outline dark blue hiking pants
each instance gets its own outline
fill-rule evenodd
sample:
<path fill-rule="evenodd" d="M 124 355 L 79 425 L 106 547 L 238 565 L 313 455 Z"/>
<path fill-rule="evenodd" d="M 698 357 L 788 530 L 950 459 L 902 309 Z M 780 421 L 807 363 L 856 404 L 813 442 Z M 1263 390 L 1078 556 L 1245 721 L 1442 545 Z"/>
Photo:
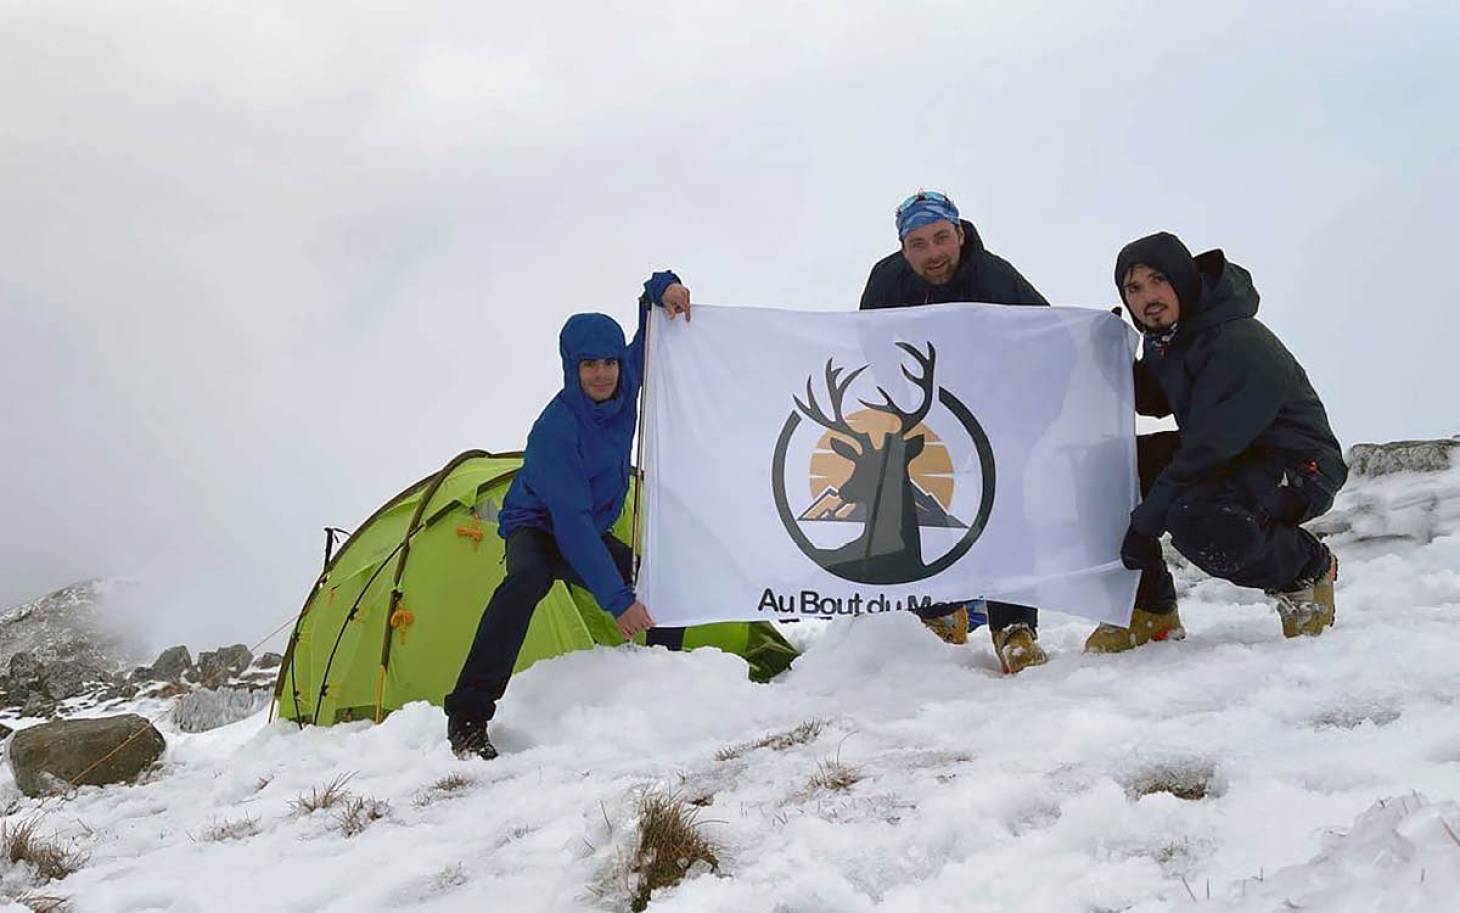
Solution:
<path fill-rule="evenodd" d="M 1308 475 L 1308 468 L 1285 464 L 1280 457 L 1249 452 L 1236 458 L 1226 470 L 1183 490 L 1173 502 L 1166 522 L 1175 549 L 1207 574 L 1244 586 L 1268 590 L 1290 590 L 1328 570 L 1329 550 L 1298 524 L 1326 512 L 1332 504 L 1332 494 Z M 1179 431 L 1138 436 L 1138 469 L 1143 497 L 1169 462 L 1180 442 Z M 1135 604 L 1144 610 L 1159 613 L 1175 607 L 1175 593 L 1170 571 L 1164 566 L 1142 572 Z"/>
<path fill-rule="evenodd" d="M 528 527 L 513 531 L 506 540 L 506 576 L 498 585 L 485 608 L 471 648 L 452 692 L 445 697 L 444 706 L 448 716 L 491 720 L 507 686 L 535 609 L 557 579 L 582 587 L 581 580 L 562 555 L 551 532 Z M 630 547 L 609 534 L 602 537 L 625 581 L 632 580 L 633 556 Z M 684 635 L 684 628 L 653 628 L 647 634 L 646 643 L 680 649 Z"/>

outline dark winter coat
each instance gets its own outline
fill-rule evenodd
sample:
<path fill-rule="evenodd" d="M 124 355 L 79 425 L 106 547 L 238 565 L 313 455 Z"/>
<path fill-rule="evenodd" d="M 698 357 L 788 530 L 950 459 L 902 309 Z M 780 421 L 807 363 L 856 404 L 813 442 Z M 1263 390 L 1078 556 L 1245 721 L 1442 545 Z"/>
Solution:
<path fill-rule="evenodd" d="M 1129 265 L 1141 262 L 1166 274 L 1177 289 L 1191 288 L 1179 298 L 1196 297 L 1191 304 L 1181 300 L 1181 314 L 1173 333 L 1147 332 L 1143 356 L 1136 366 L 1137 409 L 1144 414 L 1159 417 L 1174 413 L 1180 429 L 1180 446 L 1132 517 L 1132 527 L 1145 535 L 1158 536 L 1166 529 L 1166 516 L 1174 499 L 1188 486 L 1217 476 L 1240 462 L 1256 462 L 1270 469 L 1274 482 L 1284 477 L 1308 503 L 1305 517 L 1325 512 L 1348 475 L 1341 449 L 1331 429 L 1324 408 L 1301 365 L 1269 329 L 1256 319 L 1259 296 L 1246 269 L 1228 262 L 1219 249 L 1191 258 L 1173 235 L 1157 235 L 1136 244 L 1147 244 L 1145 254 L 1131 260 L 1124 251 L 1117 267 L 1117 287 Z M 1193 262 L 1199 277 L 1188 275 Z"/>
<path fill-rule="evenodd" d="M 527 526 L 552 532 L 562 555 L 590 590 L 601 607 L 618 617 L 635 599 L 602 539 L 619 517 L 629 485 L 631 447 L 637 421 L 637 396 L 642 382 L 644 325 L 648 307 L 641 301 L 638 330 L 631 345 L 626 346 L 622 329 L 614 319 L 602 314 L 576 314 L 567 321 L 559 337 L 565 385 L 540 414 L 529 435 L 522 466 L 503 501 L 499 517 L 499 533 L 504 537 Z M 595 404 L 582 389 L 579 377 L 579 361 L 600 358 L 620 359 L 619 387 L 612 398 Z"/>
<path fill-rule="evenodd" d="M 860 304 L 860 310 L 951 302 L 976 302 L 1016 305 L 1048 305 L 1047 301 L 1009 262 L 985 249 L 975 228 L 969 221 L 961 220 L 964 237 L 959 264 L 952 279 L 944 285 L 932 285 L 916 273 L 900 251 L 892 253 L 875 264 L 868 278 Z"/>

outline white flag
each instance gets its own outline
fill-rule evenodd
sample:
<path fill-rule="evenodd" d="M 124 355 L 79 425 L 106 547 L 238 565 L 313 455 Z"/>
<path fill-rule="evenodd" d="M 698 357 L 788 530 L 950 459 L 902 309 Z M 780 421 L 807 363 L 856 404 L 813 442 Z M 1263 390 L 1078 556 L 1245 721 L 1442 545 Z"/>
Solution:
<path fill-rule="evenodd" d="M 1120 565 L 1119 547 L 1138 496 L 1132 380 L 1133 336 L 1119 318 L 1102 310 L 942 303 L 929 307 L 838 313 L 696 306 L 692 324 L 653 312 L 647 374 L 645 557 L 637 590 L 659 625 L 875 614 L 939 602 L 990 598 L 1122 625 L 1128 624 L 1138 576 Z"/>

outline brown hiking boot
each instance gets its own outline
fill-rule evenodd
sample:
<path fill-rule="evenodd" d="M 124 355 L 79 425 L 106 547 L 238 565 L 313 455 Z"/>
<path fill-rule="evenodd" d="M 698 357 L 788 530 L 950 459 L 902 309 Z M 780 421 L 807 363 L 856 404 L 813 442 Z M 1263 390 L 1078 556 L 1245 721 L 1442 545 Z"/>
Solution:
<path fill-rule="evenodd" d="M 923 624 L 945 642 L 954 645 L 962 645 L 967 642 L 968 628 L 968 613 L 965 605 L 959 605 L 956 609 L 946 614 L 934 617 L 927 617 L 919 616 Z"/>
<path fill-rule="evenodd" d="M 1336 556 L 1331 555 L 1328 569 L 1318 578 L 1307 585 L 1289 592 L 1270 592 L 1281 620 L 1284 637 L 1291 638 L 1302 636 L 1317 636 L 1334 623 L 1336 615 L 1334 585 L 1337 575 L 1338 562 Z"/>
<path fill-rule="evenodd" d="M 1133 611 L 1129 628 L 1102 623 L 1086 640 L 1084 650 L 1088 653 L 1114 653 L 1126 651 L 1153 641 L 1182 640 L 1186 634 L 1176 609 L 1163 613 L 1152 613 L 1136 607 Z"/>
<path fill-rule="evenodd" d="M 990 630 L 995 652 L 1000 662 L 1002 670 L 1007 674 L 1015 674 L 1027 667 L 1045 664 L 1048 660 L 1047 655 L 1037 642 L 1037 636 L 1034 630 L 1026 624 L 1017 623 L 1000 630 Z"/>

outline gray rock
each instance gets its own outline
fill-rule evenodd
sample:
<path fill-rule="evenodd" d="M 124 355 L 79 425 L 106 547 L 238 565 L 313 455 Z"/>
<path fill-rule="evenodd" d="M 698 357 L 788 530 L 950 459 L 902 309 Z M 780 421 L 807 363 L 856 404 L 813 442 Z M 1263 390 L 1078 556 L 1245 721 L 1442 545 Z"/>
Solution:
<path fill-rule="evenodd" d="M 178 645 L 164 650 L 151 667 L 149 677 L 156 680 L 172 682 L 180 682 L 187 673 L 193 671 L 194 667 L 190 652 L 185 646 Z"/>
<path fill-rule="evenodd" d="M 43 664 L 28 652 L 17 652 L 11 656 L 5 690 L 17 696 L 36 691 L 43 691 L 45 686 L 46 670 Z"/>
<path fill-rule="evenodd" d="M 1352 472 L 1358 475 L 1373 477 L 1402 472 L 1442 472 L 1452 467 L 1452 453 L 1460 446 L 1460 439 L 1446 439 L 1410 441 L 1400 441 L 1378 444 L 1356 443 L 1345 457 Z"/>
<path fill-rule="evenodd" d="M 141 689 L 139 685 L 129 680 L 115 683 L 104 690 L 97 696 L 100 701 L 120 700 L 129 699 L 136 696 Z"/>
<path fill-rule="evenodd" d="M 21 716 L 35 718 L 49 718 L 55 715 L 57 703 L 42 692 L 36 691 L 30 693 L 20 711 Z"/>
<path fill-rule="evenodd" d="M 283 656 L 277 653 L 271 652 L 266 652 L 257 659 L 255 664 L 257 668 L 266 670 L 277 668 L 283 663 Z"/>
<path fill-rule="evenodd" d="M 53 721 L 17 732 L 11 739 L 8 755 L 17 785 L 28 796 L 35 797 L 66 788 L 74 778 L 77 785 L 102 785 L 131 781 L 157 761 L 166 746 L 163 736 L 144 718 L 134 713 L 104 718 Z"/>
<path fill-rule="evenodd" d="M 12 734 L 15 731 L 7 725 L 0 723 L 0 741 Z"/>
<path fill-rule="evenodd" d="M 180 731 L 191 733 L 203 732 L 242 720 L 267 707 L 272 697 L 271 691 L 263 689 L 233 688 L 202 689 L 180 696 L 173 708 L 173 718 Z"/>
<path fill-rule="evenodd" d="M 65 700 L 83 692 L 87 685 L 101 682 L 106 677 L 102 671 L 83 663 L 73 663 L 57 662 L 49 666 L 46 671 L 45 686 L 46 693 L 56 700 Z"/>
<path fill-rule="evenodd" d="M 242 643 L 199 654 L 197 667 L 200 681 L 206 687 L 218 687 L 248 668 L 253 658 L 251 652 Z"/>

